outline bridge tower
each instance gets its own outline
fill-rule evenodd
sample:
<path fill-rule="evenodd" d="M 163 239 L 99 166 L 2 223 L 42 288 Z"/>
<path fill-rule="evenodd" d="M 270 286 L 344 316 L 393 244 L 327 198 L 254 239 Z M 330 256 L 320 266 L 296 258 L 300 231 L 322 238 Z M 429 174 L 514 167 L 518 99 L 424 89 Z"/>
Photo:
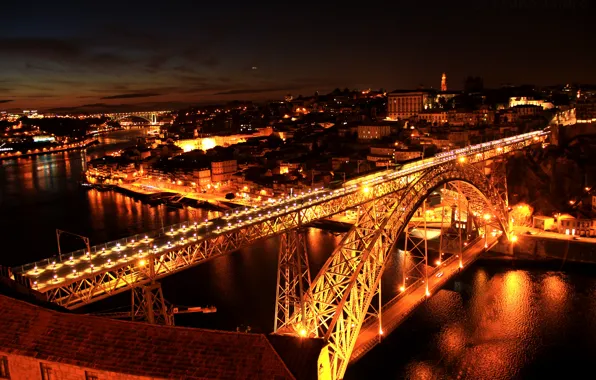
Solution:
<path fill-rule="evenodd" d="M 449 191 L 446 183 L 441 191 L 442 195 L 441 197 L 443 208 L 441 218 L 441 222 L 439 242 L 439 262 L 442 262 L 446 258 L 446 254 L 449 254 L 461 256 L 463 247 L 462 232 L 462 223 L 461 200 L 459 192 L 457 198 L 459 201 L 450 201 L 443 196 L 443 195 Z M 448 220 L 446 220 L 445 206 L 449 206 L 450 215 Z"/>
<path fill-rule="evenodd" d="M 131 313 L 133 321 L 144 321 L 153 324 L 169 325 L 170 326 L 174 325 L 174 320 L 173 315 L 166 307 L 160 282 L 151 282 L 150 284 L 142 285 L 136 287 L 132 289 L 132 308 Z"/>
<path fill-rule="evenodd" d="M 507 181 L 507 170 L 506 166 L 507 160 L 507 155 L 501 155 L 503 156 L 496 157 L 486 163 L 485 173 L 487 172 L 491 184 L 498 194 L 498 196 L 504 205 L 504 210 L 506 217 L 507 224 L 505 233 L 506 233 L 508 237 L 512 230 L 512 223 L 509 214 L 508 192 Z"/>
<path fill-rule="evenodd" d="M 403 254 L 402 266 L 402 284 L 399 291 L 405 291 L 407 287 L 416 282 L 420 281 L 424 283 L 428 283 L 429 260 L 428 253 L 427 216 L 428 216 L 426 207 L 427 201 L 423 200 L 421 218 L 414 223 L 410 223 L 404 227 L 405 243 Z M 413 231 L 419 232 L 421 236 L 412 236 Z"/>
<path fill-rule="evenodd" d="M 304 319 L 305 308 L 304 305 L 306 293 L 310 287 L 311 280 L 310 275 L 304 230 L 300 229 L 295 229 L 287 232 L 281 235 L 278 259 L 277 284 L 276 291 L 276 305 L 274 327 L 274 333 L 286 326 L 290 321 L 291 316 L 295 313 L 300 313 Z"/>
<path fill-rule="evenodd" d="M 148 258 L 146 273 L 151 280 L 148 284 L 139 285 L 134 287 L 131 292 L 131 313 L 133 321 L 145 321 L 152 324 L 174 325 L 174 320 L 173 315 L 166 306 L 161 284 L 154 280 L 155 276 L 155 258 Z"/>

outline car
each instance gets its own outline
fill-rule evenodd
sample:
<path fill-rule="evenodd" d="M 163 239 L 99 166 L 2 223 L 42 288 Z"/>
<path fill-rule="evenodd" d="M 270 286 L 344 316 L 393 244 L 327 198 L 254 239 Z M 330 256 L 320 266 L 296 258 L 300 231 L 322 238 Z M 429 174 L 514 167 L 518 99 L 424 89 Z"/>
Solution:
<path fill-rule="evenodd" d="M 438 278 L 442 277 L 443 276 L 443 272 L 439 272 L 436 276 Z"/>
<path fill-rule="evenodd" d="M 580 237 L 576 236 L 575 237 L 574 235 L 573 240 L 580 240 Z"/>

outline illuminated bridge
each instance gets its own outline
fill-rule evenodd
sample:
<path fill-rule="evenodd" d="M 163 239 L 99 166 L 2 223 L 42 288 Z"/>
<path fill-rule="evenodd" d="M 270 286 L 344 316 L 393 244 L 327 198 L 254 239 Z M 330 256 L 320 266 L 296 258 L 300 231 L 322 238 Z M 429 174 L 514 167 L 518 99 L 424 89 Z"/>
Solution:
<path fill-rule="evenodd" d="M 504 164 L 508 154 L 531 146 L 542 147 L 550 132 L 537 131 L 447 152 L 403 166 L 398 170 L 387 170 L 348 181 L 338 188 L 317 189 L 267 202 L 259 207 L 236 210 L 217 219 L 178 224 L 155 231 L 103 244 L 12 269 L 15 279 L 47 295 L 47 299 L 71 310 L 130 289 L 149 322 L 167 323 L 160 286 L 156 280 L 261 240 L 281 234 L 279 256 L 274 333 L 305 338 L 314 337 L 324 338 L 327 343 L 319 360 L 321 370 L 320 377 L 342 378 L 349 363 L 358 359 L 378 343 L 380 337 L 391 332 L 414 308 L 499 239 L 515 241 L 510 225 Z M 346 234 L 320 271 L 311 281 L 302 228 L 315 221 L 350 209 L 357 210 L 356 223 Z M 381 305 L 380 279 L 390 254 L 398 254 L 401 270 L 401 293 L 387 304 Z M 440 218 L 428 219 L 428 197 L 440 192 L 443 205 Z M 427 228 L 440 222 L 439 246 L 433 252 Z"/>
<path fill-rule="evenodd" d="M 149 111 L 147 112 L 135 112 L 113 113 L 105 114 L 105 116 L 110 117 L 114 121 L 118 121 L 126 118 L 135 117 L 143 119 L 147 121 L 152 124 L 156 124 L 158 116 L 168 113 L 170 111 Z"/>

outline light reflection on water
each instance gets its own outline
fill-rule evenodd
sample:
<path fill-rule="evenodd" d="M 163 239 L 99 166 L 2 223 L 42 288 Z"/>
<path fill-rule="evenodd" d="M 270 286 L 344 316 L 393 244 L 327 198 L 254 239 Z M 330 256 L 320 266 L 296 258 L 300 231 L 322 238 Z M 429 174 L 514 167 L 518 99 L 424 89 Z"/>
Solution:
<path fill-rule="evenodd" d="M 569 274 L 534 268 L 530 270 L 509 270 L 492 266 L 476 266 L 463 273 L 459 279 L 432 297 L 392 334 L 360 361 L 348 369 L 345 379 L 376 378 L 444 379 L 570 378 L 574 372 L 591 371 L 591 362 L 596 346 L 596 304 L 595 300 L 596 278 L 582 273 Z"/>

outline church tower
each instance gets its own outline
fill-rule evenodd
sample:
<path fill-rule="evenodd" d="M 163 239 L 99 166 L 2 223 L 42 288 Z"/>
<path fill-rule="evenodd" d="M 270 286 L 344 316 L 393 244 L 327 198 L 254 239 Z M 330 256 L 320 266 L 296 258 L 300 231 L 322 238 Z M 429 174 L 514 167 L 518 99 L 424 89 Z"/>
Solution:
<path fill-rule="evenodd" d="M 447 91 L 447 81 L 446 74 L 444 73 L 442 74 L 441 83 L 441 91 L 443 92 Z"/>

